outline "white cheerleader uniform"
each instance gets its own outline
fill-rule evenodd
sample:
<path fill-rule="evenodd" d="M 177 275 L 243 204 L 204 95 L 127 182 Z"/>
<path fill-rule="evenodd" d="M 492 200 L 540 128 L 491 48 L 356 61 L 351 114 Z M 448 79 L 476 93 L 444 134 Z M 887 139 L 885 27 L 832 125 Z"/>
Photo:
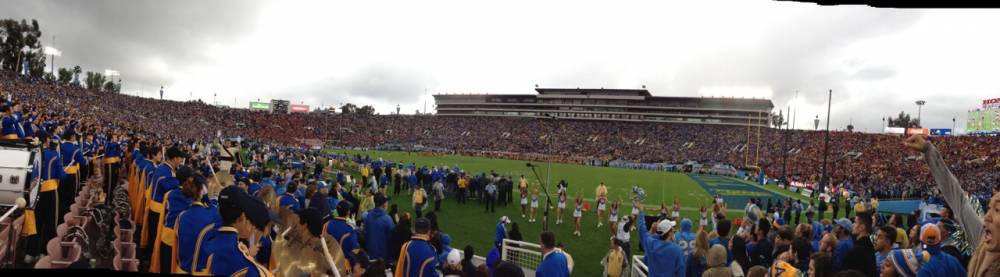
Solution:
<path fill-rule="evenodd" d="M 528 199 L 526 195 L 522 195 L 521 198 L 521 205 L 527 205 L 528 203 Z"/>
<path fill-rule="evenodd" d="M 574 218 L 578 218 L 582 217 L 582 204 L 578 204 L 575 209 L 573 214 Z"/>
<path fill-rule="evenodd" d="M 701 226 L 707 226 L 708 224 L 707 216 L 706 212 L 701 212 L 700 223 Z"/>
<path fill-rule="evenodd" d="M 560 195 L 558 204 L 557 205 L 559 209 L 565 209 L 566 207 L 566 200 L 565 195 Z"/>
<path fill-rule="evenodd" d="M 610 212 L 609 221 L 611 223 L 616 223 L 618 219 L 617 217 L 618 215 L 618 208 L 612 208 Z"/>
<path fill-rule="evenodd" d="M 633 216 L 637 216 L 639 214 L 639 210 L 637 206 L 633 206 L 631 211 L 631 215 Z"/>
<path fill-rule="evenodd" d="M 532 208 L 537 208 L 539 203 L 538 196 L 532 196 L 531 207 Z"/>
<path fill-rule="evenodd" d="M 597 207 L 599 211 L 605 211 L 606 209 L 606 201 L 604 198 L 600 198 L 599 200 L 598 198 L 598 207 Z"/>

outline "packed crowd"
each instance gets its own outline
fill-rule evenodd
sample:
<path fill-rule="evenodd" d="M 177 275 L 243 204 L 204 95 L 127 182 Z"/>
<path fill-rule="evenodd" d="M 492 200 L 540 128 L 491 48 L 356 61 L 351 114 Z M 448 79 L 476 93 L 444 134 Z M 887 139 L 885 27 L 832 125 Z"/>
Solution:
<path fill-rule="evenodd" d="M 36 239 L 29 239 L 28 261 L 48 251 L 42 245 L 54 236 L 66 208 L 55 195 L 74 195 L 76 176 L 103 178 L 105 193 L 127 185 L 133 210 L 119 216 L 132 218 L 143 231 L 136 239 L 149 263 L 143 268 L 152 272 L 228 275 L 239 272 L 255 275 L 311 273 L 352 275 L 379 274 L 388 266 L 399 276 L 450 274 L 470 277 L 514 266 L 488 258 L 486 269 L 471 265 L 472 251 L 454 252 L 433 211 L 423 212 L 428 202 L 441 200 L 444 181 L 464 199 L 467 189 L 489 208 L 492 200 L 513 203 L 515 187 L 525 216 L 536 217 L 539 192 L 528 190 L 512 176 L 463 176 L 460 170 L 417 170 L 413 164 L 386 177 L 387 163 L 326 155 L 334 160 L 362 165 L 358 181 L 342 173 L 331 180 L 323 180 L 324 167 L 315 162 L 320 153 L 301 150 L 301 139 L 324 139 L 342 145 L 368 147 L 389 143 L 427 145 L 451 149 L 643 161 L 680 162 L 691 160 L 743 163 L 747 149 L 755 149 L 757 142 L 745 145 L 746 128 L 713 126 L 512 119 L 503 120 L 422 116 L 328 116 L 311 114 L 280 115 L 214 107 L 198 102 L 162 101 L 25 82 L 5 73 L 1 82 L 3 139 L 34 138 L 45 148 L 39 176 L 43 184 L 39 199 L 31 200 L 38 219 Z M 954 215 L 945 214 L 940 223 L 910 226 L 909 244 L 900 244 L 902 223 L 873 216 L 874 207 L 859 209 L 853 220 L 819 221 L 792 227 L 778 214 L 749 212 L 739 223 L 714 215 L 715 232 L 697 233 L 690 251 L 679 251 L 674 229 L 689 233 L 691 224 L 663 211 L 656 221 L 646 217 L 642 204 L 634 201 L 632 215 L 618 216 L 620 201 L 599 202 L 598 210 L 605 211 L 615 245 L 627 251 L 632 227 L 638 233 L 650 276 L 675 276 L 715 272 L 750 276 L 761 267 L 772 275 L 810 271 L 821 277 L 857 269 L 863 276 L 898 273 L 907 277 L 926 270 L 944 276 L 998 274 L 996 226 L 1000 202 L 995 193 L 985 220 L 966 208 Z M 944 137 L 915 153 L 902 150 L 897 136 L 834 132 L 830 141 L 836 144 L 831 172 L 835 181 L 854 190 L 893 195 L 919 195 L 928 184 L 935 184 L 950 206 L 969 206 L 962 194 L 989 192 L 997 177 L 997 140 L 989 137 Z M 821 160 L 822 132 L 795 131 L 790 133 L 789 180 L 814 180 Z M 254 140 L 246 159 L 232 153 L 234 185 L 225 187 L 216 177 L 225 146 L 212 144 L 220 125 L 226 136 L 240 136 Z M 540 239 L 545 256 L 536 274 L 542 276 L 569 276 L 569 254 L 559 250 L 553 234 L 545 232 Z M 780 174 L 784 132 L 762 129 L 759 158 L 768 174 Z M 409 184 L 417 214 L 399 214 L 387 205 L 387 194 L 399 192 L 403 181 Z M 977 251 L 969 257 L 947 251 L 949 233 L 963 230 Z M 562 209 L 571 209 L 578 233 L 582 202 L 559 191 L 559 222 Z M 508 219 L 500 218 L 496 241 L 506 238 Z M 282 263 L 282 256 L 315 263 Z M 264 167 L 273 160 L 283 169 L 276 172 Z M 885 261 L 875 261 L 876 249 Z M 628 263 L 619 252 L 617 262 Z M 953 162 L 945 166 L 940 157 Z"/>
<path fill-rule="evenodd" d="M 167 139 L 191 138 L 204 139 L 215 137 L 215 130 L 223 129 L 226 136 L 240 136 L 288 145 L 302 145 L 306 141 L 317 141 L 343 147 L 375 147 L 388 144 L 434 147 L 468 154 L 583 163 L 594 160 L 681 163 L 689 161 L 720 162 L 737 166 L 758 165 L 769 177 L 815 184 L 820 181 L 823 158 L 823 132 L 798 130 L 786 131 L 773 129 L 687 124 L 667 124 L 510 118 L 412 116 L 379 116 L 312 114 L 274 114 L 216 107 L 197 101 L 187 102 L 165 101 L 115 94 L 100 93 L 73 87 L 64 87 L 17 81 L 12 74 L 4 74 L 0 90 L 13 92 L 19 99 L 38 105 L 38 111 L 24 110 L 22 121 L 34 120 L 41 111 L 58 111 L 79 117 L 81 122 L 104 121 L 109 126 L 119 126 L 148 132 Z M 897 149 L 899 136 L 843 132 L 831 132 L 828 172 L 833 184 L 859 191 L 869 191 L 883 198 L 915 197 L 928 196 L 927 190 L 921 189 L 931 183 L 925 166 L 908 162 L 919 157 Z M 934 138 L 947 159 L 954 161 L 952 170 L 971 193 L 988 193 L 987 185 L 1000 180 L 1000 140 L 985 136 L 950 136 Z"/>

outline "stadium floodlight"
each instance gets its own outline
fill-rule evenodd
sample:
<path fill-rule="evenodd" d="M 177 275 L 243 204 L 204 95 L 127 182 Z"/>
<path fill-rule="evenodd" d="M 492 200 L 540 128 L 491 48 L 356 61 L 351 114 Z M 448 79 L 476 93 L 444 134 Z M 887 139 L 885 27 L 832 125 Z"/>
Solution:
<path fill-rule="evenodd" d="M 115 70 L 109 69 L 105 69 L 105 74 L 106 76 L 119 75 L 119 72 Z"/>
<path fill-rule="evenodd" d="M 45 46 L 43 50 L 44 54 L 48 55 L 57 56 L 61 56 L 61 51 L 53 47 L 49 46 Z"/>
<path fill-rule="evenodd" d="M 919 127 L 922 127 L 922 120 L 921 118 L 922 106 L 926 104 L 926 101 L 922 100 L 918 100 L 914 103 L 918 106 L 918 115 L 917 122 L 919 123 Z"/>

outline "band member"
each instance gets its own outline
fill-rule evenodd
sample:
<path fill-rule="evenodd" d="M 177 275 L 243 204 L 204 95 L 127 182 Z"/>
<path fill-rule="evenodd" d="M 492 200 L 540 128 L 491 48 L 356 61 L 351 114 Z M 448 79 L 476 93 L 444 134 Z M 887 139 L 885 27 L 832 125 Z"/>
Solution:
<path fill-rule="evenodd" d="M 58 152 L 53 145 L 51 136 L 46 131 L 39 131 L 35 133 L 43 148 L 40 173 L 38 177 L 40 180 L 40 185 L 37 201 L 34 206 L 34 216 L 36 235 L 29 238 L 26 260 L 32 260 L 39 255 L 39 251 L 43 254 L 48 255 L 46 244 L 56 236 L 56 226 L 58 225 L 59 197 L 57 192 L 59 185 L 59 180 L 65 177 L 64 168 Z"/>
<path fill-rule="evenodd" d="M 158 220 L 158 213 L 152 210 L 152 193 L 154 189 L 155 177 L 157 170 L 163 162 L 163 152 L 161 147 L 154 145 L 147 146 L 147 156 L 150 160 L 144 164 L 142 183 L 144 192 L 143 199 L 140 201 L 141 205 L 135 206 L 132 209 L 140 209 L 142 216 L 140 222 L 141 231 L 140 234 L 140 248 L 145 249 L 149 249 L 148 245 L 151 240 L 155 238 L 155 225 Z M 142 252 L 148 255 L 147 251 Z"/>
<path fill-rule="evenodd" d="M 175 256 L 176 256 L 177 266 L 175 273 L 203 276 L 211 275 L 208 266 L 208 241 L 215 236 L 216 232 L 223 224 L 218 210 L 217 203 L 207 203 L 203 201 L 207 191 L 206 180 L 203 176 L 197 175 L 183 184 L 181 191 L 185 197 L 194 200 L 191 205 L 177 216 L 176 226 L 177 236 Z"/>
<path fill-rule="evenodd" d="M 160 273 L 170 273 L 175 272 L 176 267 L 176 258 L 175 254 L 177 234 L 176 231 L 176 225 L 177 216 L 191 205 L 194 199 L 186 197 L 179 187 L 168 190 L 164 197 L 164 219 L 159 231 L 159 240 L 158 251 L 154 251 L 153 256 L 159 258 Z M 182 186 L 183 185 L 194 181 L 195 172 L 192 168 L 182 165 L 176 171 L 175 176 Z"/>
<path fill-rule="evenodd" d="M 17 115 L 20 111 L 20 104 L 16 102 L 9 106 L 0 106 L 0 122 L 2 122 L 2 135 L 0 138 L 5 139 L 17 139 L 25 137 L 20 121 Z"/>
<path fill-rule="evenodd" d="M 105 197 L 105 205 L 112 205 L 112 201 L 114 197 L 110 197 L 114 192 L 117 187 L 119 180 L 119 173 L 122 155 L 122 150 L 118 135 L 114 133 L 108 133 L 108 140 L 104 145 L 103 173 L 104 175 L 104 191 L 109 197 Z"/>
<path fill-rule="evenodd" d="M 63 136 L 64 140 L 60 147 L 61 159 L 63 164 L 66 165 L 64 169 L 67 176 L 61 179 L 58 191 L 60 202 L 60 206 L 59 215 L 63 215 L 70 211 L 69 207 L 75 200 L 76 193 L 79 191 L 80 169 L 87 167 L 87 162 L 77 142 L 77 134 L 72 131 L 68 131 Z M 62 216 L 59 216 L 60 222 L 62 222 Z"/>
<path fill-rule="evenodd" d="M 183 164 L 188 155 L 176 147 L 172 147 L 166 151 L 166 161 L 159 166 L 155 174 L 152 194 L 151 194 L 149 222 L 148 229 L 150 232 L 149 237 L 151 240 L 152 248 L 149 271 L 155 273 L 161 273 L 159 249 L 162 232 L 160 230 L 164 224 L 166 212 L 164 208 L 164 204 L 166 192 L 179 187 L 180 183 L 176 176 L 176 169 Z"/>
<path fill-rule="evenodd" d="M 261 201 L 254 199 L 241 189 L 235 186 L 229 186 L 222 190 L 219 197 L 219 213 L 221 217 L 223 226 L 219 228 L 214 238 L 209 241 L 207 247 L 209 255 L 207 263 L 209 272 L 213 275 L 254 277 L 259 276 L 274 276 L 266 267 L 256 262 L 250 254 L 248 247 L 238 240 L 243 236 L 247 236 L 254 231 L 247 214 L 253 210 L 267 210 L 266 205 Z"/>

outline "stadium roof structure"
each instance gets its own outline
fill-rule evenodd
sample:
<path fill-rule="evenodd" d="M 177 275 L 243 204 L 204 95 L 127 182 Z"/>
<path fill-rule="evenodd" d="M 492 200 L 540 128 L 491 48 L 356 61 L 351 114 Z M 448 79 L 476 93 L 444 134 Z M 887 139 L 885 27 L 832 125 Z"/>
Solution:
<path fill-rule="evenodd" d="M 434 94 L 437 116 L 493 116 L 516 117 L 553 118 L 591 120 L 649 122 L 670 122 L 677 123 L 755 126 L 770 127 L 770 114 L 774 106 L 770 99 L 752 98 L 654 96 L 646 89 L 566 88 L 540 88 L 536 86 L 535 90 L 538 94 Z"/>

